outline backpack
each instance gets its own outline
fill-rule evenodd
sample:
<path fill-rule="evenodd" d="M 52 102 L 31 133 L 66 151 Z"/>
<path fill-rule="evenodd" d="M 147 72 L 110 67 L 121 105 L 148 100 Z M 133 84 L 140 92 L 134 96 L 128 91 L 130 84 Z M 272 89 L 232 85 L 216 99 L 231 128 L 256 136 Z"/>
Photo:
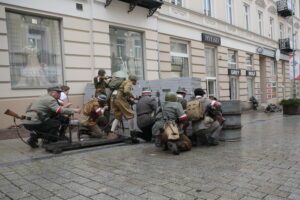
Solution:
<path fill-rule="evenodd" d="M 178 140 L 179 138 L 179 131 L 176 123 L 174 122 L 176 121 L 170 121 L 166 122 L 164 126 L 164 130 L 163 135 L 169 140 Z"/>
<path fill-rule="evenodd" d="M 187 103 L 187 107 L 186 112 L 187 116 L 190 121 L 196 121 L 200 119 L 204 118 L 205 110 L 203 110 L 203 100 L 195 99 L 188 102 Z"/>
<path fill-rule="evenodd" d="M 113 77 L 113 79 L 112 77 L 108 83 L 108 87 L 111 91 L 118 90 L 125 79 L 126 78 Z"/>

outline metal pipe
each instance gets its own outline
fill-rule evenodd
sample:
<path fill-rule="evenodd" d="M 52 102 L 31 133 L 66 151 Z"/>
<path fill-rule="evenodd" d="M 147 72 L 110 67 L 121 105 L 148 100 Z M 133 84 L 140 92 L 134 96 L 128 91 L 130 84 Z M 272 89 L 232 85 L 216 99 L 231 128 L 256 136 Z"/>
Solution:
<path fill-rule="evenodd" d="M 296 99 L 296 86 L 295 77 L 296 79 L 295 74 L 295 66 L 296 68 L 295 61 L 295 40 L 294 25 L 294 15 L 295 5 L 295 1 L 293 1 L 292 8 L 292 34 L 293 48 L 293 52 L 292 50 L 293 54 L 293 99 Z"/>

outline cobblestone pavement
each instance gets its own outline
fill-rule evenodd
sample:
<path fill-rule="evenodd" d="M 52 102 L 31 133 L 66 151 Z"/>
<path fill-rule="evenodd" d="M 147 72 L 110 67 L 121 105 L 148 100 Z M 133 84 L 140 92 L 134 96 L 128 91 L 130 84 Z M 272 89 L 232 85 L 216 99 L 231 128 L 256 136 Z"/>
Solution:
<path fill-rule="evenodd" d="M 247 200 L 264 199 L 268 200 L 287 199 L 300 199 L 300 122 L 300 116 L 284 117 L 277 115 L 271 118 L 261 114 L 256 122 L 247 117 L 243 118 L 244 124 L 241 141 L 235 142 L 222 142 L 219 146 L 213 147 L 204 146 L 195 148 L 188 152 L 175 156 L 155 148 L 153 144 L 142 144 L 130 146 L 123 144 L 69 152 L 57 155 L 47 154 L 39 150 L 20 153 L 13 158 L 0 160 L 0 199 L 17 199 L 28 200 L 43 199 L 54 200 L 63 199 L 74 200 L 99 199 L 103 200 L 118 199 L 132 200 L 139 199 L 151 199 L 156 200 L 179 199 L 185 200 L 194 199 L 228 199 L 232 200 L 237 199 Z M 1 156 L 8 157 L 2 150 Z"/>

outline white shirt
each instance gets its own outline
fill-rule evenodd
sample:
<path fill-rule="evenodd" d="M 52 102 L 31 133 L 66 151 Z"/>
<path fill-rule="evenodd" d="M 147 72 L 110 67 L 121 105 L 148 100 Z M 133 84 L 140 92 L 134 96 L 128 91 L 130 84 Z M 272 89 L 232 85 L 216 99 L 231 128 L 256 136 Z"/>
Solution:
<path fill-rule="evenodd" d="M 63 92 L 60 93 L 60 98 L 58 99 L 59 103 L 63 105 L 66 99 L 67 99 L 67 95 Z"/>

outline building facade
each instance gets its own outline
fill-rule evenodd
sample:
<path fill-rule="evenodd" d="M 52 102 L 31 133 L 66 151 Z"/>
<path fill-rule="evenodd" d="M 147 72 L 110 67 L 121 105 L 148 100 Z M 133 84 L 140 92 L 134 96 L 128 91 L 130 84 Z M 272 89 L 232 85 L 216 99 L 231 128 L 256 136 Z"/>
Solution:
<path fill-rule="evenodd" d="M 105 69 L 108 75 L 123 76 L 133 73 L 140 79 L 152 80 L 167 78 L 191 76 L 201 78 L 201 86 L 206 89 L 208 94 L 222 100 L 237 99 L 242 101 L 243 107 L 249 106 L 249 98 L 254 95 L 262 104 L 277 103 L 282 99 L 292 97 L 293 82 L 289 79 L 289 59 L 288 54 L 293 46 L 299 53 L 300 1 L 284 1 L 290 10 L 293 6 L 295 15 L 283 17 L 277 10 L 277 1 L 269 0 L 170 0 L 164 1 L 160 9 L 155 9 L 162 3 L 158 0 L 144 1 L 138 5 L 130 4 L 130 0 L 32 0 L 28 1 L 12 0 L 0 0 L 0 109 L 2 113 L 9 108 L 21 114 L 33 99 L 46 92 L 45 88 L 51 85 L 66 84 L 71 87 L 70 100 L 77 106 L 82 106 L 85 85 L 90 82 L 100 68 Z M 0 123 L 0 128 L 5 128 L 11 125 L 11 118 L 4 116 Z M 292 46 L 281 47 L 284 51 L 279 51 L 279 39 Z M 153 2 L 147 6 L 145 2 Z"/>

